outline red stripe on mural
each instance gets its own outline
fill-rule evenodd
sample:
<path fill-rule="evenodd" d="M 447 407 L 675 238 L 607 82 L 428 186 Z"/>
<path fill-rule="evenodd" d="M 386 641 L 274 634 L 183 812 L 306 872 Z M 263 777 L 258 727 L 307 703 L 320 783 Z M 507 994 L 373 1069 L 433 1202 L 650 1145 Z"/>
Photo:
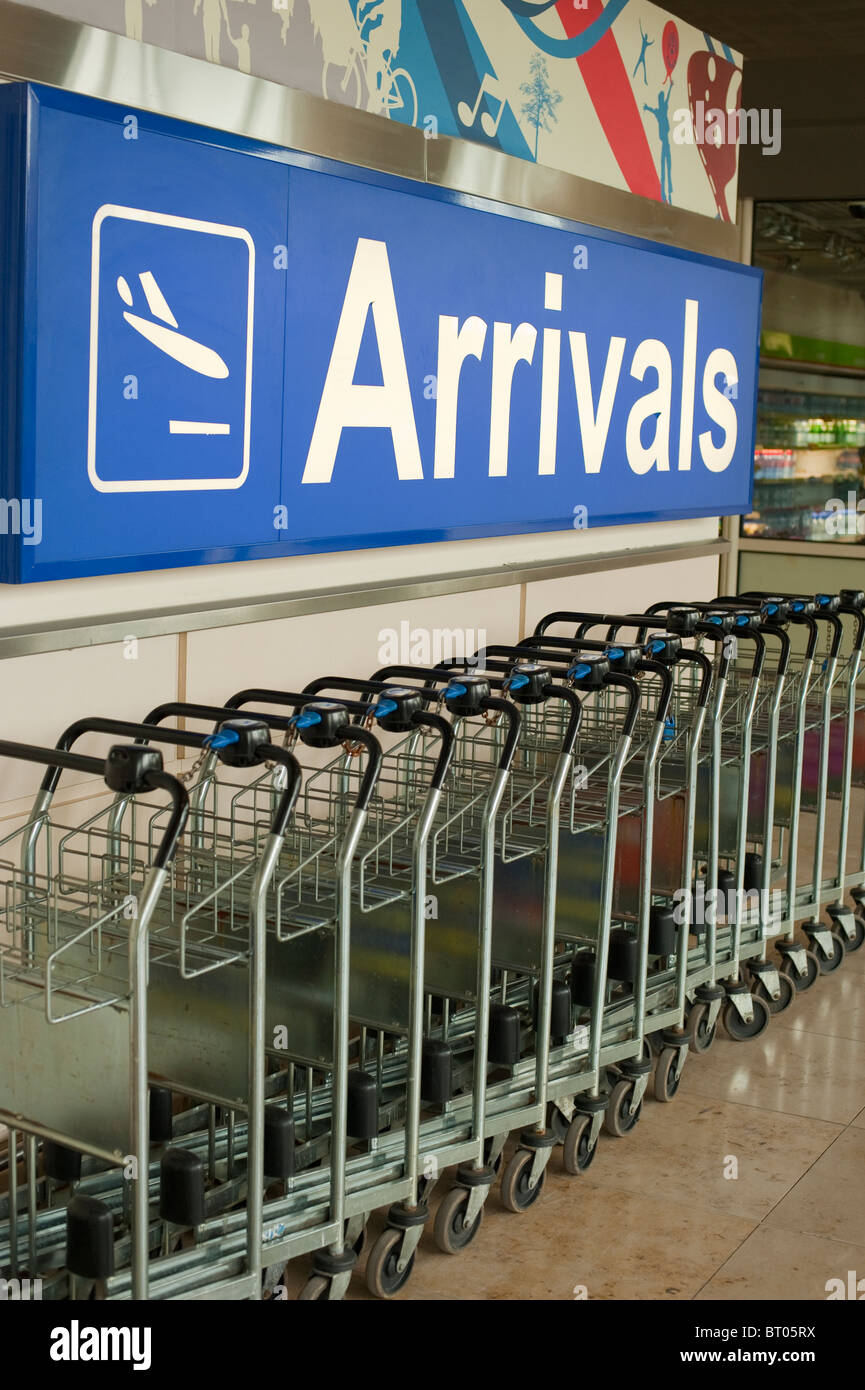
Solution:
<path fill-rule="evenodd" d="M 628 75 L 613 33 L 610 29 L 588 53 L 577 59 L 592 103 L 626 183 L 631 191 L 658 201 L 662 200 L 660 181 Z M 585 7 L 576 9 L 572 0 L 559 0 L 556 9 L 568 38 L 576 36 L 603 13 L 602 0 L 586 0 Z"/>

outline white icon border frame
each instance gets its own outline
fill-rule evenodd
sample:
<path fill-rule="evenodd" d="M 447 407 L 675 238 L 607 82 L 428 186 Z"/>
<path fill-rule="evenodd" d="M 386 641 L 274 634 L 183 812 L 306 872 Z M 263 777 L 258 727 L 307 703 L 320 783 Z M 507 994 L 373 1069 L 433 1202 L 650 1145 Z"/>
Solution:
<path fill-rule="evenodd" d="M 251 235 L 246 228 L 109 203 L 105 203 L 97 209 L 92 222 L 88 418 L 87 468 L 90 483 L 98 492 L 111 493 L 235 490 L 243 486 L 249 473 L 252 379 L 255 248 Z M 102 224 L 109 218 L 171 227 L 240 240 L 247 245 L 249 256 L 242 462 L 241 472 L 233 478 L 107 480 L 100 477 L 96 465 L 96 433 L 98 354 L 99 278 Z"/>

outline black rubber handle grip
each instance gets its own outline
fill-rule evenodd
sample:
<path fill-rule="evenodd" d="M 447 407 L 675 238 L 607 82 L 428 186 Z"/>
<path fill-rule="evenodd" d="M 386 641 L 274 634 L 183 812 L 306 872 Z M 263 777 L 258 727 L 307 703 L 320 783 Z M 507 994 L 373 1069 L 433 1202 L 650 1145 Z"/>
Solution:
<path fill-rule="evenodd" d="M 635 669 L 658 676 L 661 681 L 661 690 L 658 700 L 655 718 L 657 722 L 663 723 L 667 717 L 673 689 L 673 680 L 671 670 L 664 664 L 647 658 L 639 660 Z"/>
<path fill-rule="evenodd" d="M 441 739 L 441 747 L 431 782 L 431 786 L 436 789 L 441 789 L 450 766 L 455 742 L 455 730 L 453 725 L 441 715 L 419 711 L 411 717 L 414 724 L 430 727 L 437 731 Z"/>
<path fill-rule="evenodd" d="M 683 648 L 680 654 L 680 660 L 693 663 L 699 665 L 702 672 L 700 687 L 698 693 L 698 705 L 703 707 L 707 705 L 712 684 L 713 668 L 712 661 L 705 653 Z"/>
<path fill-rule="evenodd" d="M 544 693 L 549 698 L 557 698 L 565 701 L 569 706 L 569 716 L 562 744 L 562 752 L 569 755 L 573 751 L 582 718 L 582 703 L 574 691 L 567 687 L 552 683 L 544 686 Z"/>
<path fill-rule="evenodd" d="M 363 774 L 355 803 L 355 810 L 365 810 L 369 803 L 380 773 L 383 755 L 380 743 L 373 733 L 362 726 L 347 724 L 342 726 L 338 733 L 340 740 L 363 744 L 368 754 L 367 764 Z"/>
<path fill-rule="evenodd" d="M 522 722 L 522 717 L 519 709 L 509 700 L 494 696 L 488 696 L 481 703 L 481 708 L 485 710 L 497 710 L 504 714 L 509 723 L 509 728 L 502 753 L 498 765 L 499 770 L 506 771 L 510 768 L 518 745 Z"/>

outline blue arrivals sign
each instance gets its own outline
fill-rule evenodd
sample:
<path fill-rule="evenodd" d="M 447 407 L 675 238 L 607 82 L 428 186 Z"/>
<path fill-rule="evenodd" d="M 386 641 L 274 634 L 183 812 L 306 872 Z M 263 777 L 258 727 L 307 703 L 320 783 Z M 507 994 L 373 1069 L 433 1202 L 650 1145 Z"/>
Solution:
<path fill-rule="evenodd" d="M 5 580 L 22 581 L 342 549 L 740 512 L 750 507 L 761 281 L 758 271 L 569 222 L 334 163 L 40 87 L 15 84 L 0 88 L 1 388 L 3 405 L 0 535 Z"/>

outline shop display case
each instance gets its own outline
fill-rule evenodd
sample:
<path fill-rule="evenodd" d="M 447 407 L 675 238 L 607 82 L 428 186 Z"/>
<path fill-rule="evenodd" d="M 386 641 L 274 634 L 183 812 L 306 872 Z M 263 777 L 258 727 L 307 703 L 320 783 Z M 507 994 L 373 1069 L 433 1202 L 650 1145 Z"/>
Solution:
<path fill-rule="evenodd" d="M 752 539 L 849 544 L 865 544 L 865 390 L 861 382 L 837 377 L 809 379 L 807 385 L 779 382 L 780 372 L 762 372 L 758 400 L 752 512 L 742 518 L 741 536 Z"/>

